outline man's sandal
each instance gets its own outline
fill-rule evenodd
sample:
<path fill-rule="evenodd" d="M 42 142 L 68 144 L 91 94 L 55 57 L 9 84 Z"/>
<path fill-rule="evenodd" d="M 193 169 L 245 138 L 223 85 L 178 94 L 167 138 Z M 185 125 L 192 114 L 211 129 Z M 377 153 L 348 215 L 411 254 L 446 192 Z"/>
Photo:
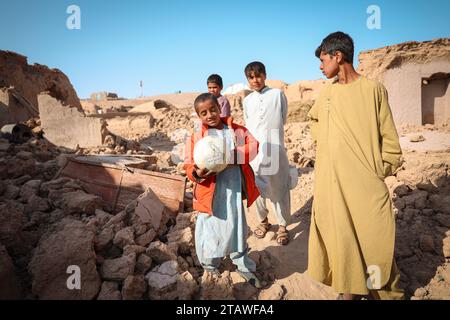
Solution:
<path fill-rule="evenodd" d="M 286 245 L 288 244 L 290 240 L 289 238 L 289 234 L 287 230 L 286 231 L 278 232 L 277 232 L 276 236 L 276 240 L 278 244 L 282 245 Z"/>
<path fill-rule="evenodd" d="M 256 237 L 260 239 L 264 238 L 269 230 L 271 226 L 271 225 L 268 221 L 266 222 L 261 222 L 256 228 L 253 232 L 255 236 Z"/>

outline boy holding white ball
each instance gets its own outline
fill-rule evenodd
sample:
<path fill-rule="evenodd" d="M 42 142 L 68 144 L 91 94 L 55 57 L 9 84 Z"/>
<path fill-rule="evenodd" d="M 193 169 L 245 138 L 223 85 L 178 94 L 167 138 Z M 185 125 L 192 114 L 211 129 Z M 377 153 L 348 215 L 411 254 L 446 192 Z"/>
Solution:
<path fill-rule="evenodd" d="M 208 92 L 197 97 L 194 103 L 195 109 L 202 122 L 200 130 L 194 133 L 186 145 L 185 168 L 188 178 L 194 182 L 194 197 L 193 204 L 194 210 L 199 212 L 196 223 L 195 238 L 196 253 L 200 262 L 206 271 L 219 276 L 218 268 L 222 258 L 228 255 L 237 267 L 237 272 L 252 285 L 259 288 L 261 284 L 255 275 L 256 263 L 248 257 L 247 235 L 248 231 L 243 204 L 243 200 L 247 198 L 247 207 L 251 205 L 260 195 L 254 179 L 254 174 L 249 163 L 256 155 L 258 151 L 258 143 L 245 127 L 234 123 L 231 117 L 220 118 L 220 108 L 216 97 Z"/>

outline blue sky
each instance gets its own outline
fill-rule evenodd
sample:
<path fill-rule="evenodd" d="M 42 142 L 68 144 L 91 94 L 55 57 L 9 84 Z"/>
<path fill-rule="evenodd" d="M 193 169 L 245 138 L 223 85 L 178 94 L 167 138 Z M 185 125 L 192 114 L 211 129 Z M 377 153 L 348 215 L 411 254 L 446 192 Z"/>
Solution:
<path fill-rule="evenodd" d="M 30 63 L 39 63 L 60 69 L 68 75 L 79 96 L 84 98 L 94 91 L 111 91 L 132 99 L 140 94 L 139 81 L 143 79 L 145 95 L 206 90 L 205 80 L 210 73 L 219 73 L 224 79 L 225 87 L 231 84 L 246 81 L 242 70 L 249 61 L 259 60 L 266 64 L 269 79 L 280 79 L 290 83 L 298 80 L 317 79 L 321 77 L 314 51 L 324 37 L 331 32 L 339 30 L 349 33 L 354 39 L 357 52 L 411 40 L 422 41 L 442 37 L 450 37 L 450 0 L 371 0 L 311 1 L 291 0 L 231 0 L 227 1 L 149 0 L 69 0 L 0 0 L 0 49 L 15 51 L 28 57 Z M 67 7 L 74 4 L 81 8 L 81 30 L 66 29 Z M 381 30 L 369 30 L 366 25 L 367 17 L 367 7 L 374 4 L 381 8 Z"/>

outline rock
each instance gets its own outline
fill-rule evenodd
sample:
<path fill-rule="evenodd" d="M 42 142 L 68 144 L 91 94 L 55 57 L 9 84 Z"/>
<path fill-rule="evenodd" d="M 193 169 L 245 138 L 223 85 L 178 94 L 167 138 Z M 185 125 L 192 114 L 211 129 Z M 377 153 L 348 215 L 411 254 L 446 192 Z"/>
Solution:
<path fill-rule="evenodd" d="M 114 259 L 106 259 L 101 267 L 101 271 L 100 272 L 103 279 L 117 281 L 125 280 L 127 276 L 131 275 L 134 273 L 136 261 L 136 253 L 130 253 L 132 254 L 122 256 L 122 257 Z"/>
<path fill-rule="evenodd" d="M 443 240 L 443 249 L 442 247 L 444 257 L 446 258 L 450 258 L 450 237 L 448 237 Z"/>
<path fill-rule="evenodd" d="M 152 258 L 152 260 L 159 264 L 172 260 L 177 260 L 177 257 L 175 253 L 171 251 L 167 245 L 159 241 L 153 241 L 148 247 L 146 251 L 147 255 Z"/>
<path fill-rule="evenodd" d="M 95 298 L 100 290 L 101 282 L 96 267 L 96 256 L 93 249 L 94 237 L 94 233 L 86 226 L 81 222 L 65 218 L 55 225 L 42 237 L 29 265 L 29 269 L 32 276 L 32 292 L 40 299 L 66 299 L 87 300 Z M 68 266 L 76 266 L 79 270 L 81 278 L 81 284 L 80 289 L 69 289 L 70 276 L 76 277 L 76 272 L 68 270 Z"/>
<path fill-rule="evenodd" d="M 14 265 L 5 247 L 0 244 L 0 284 L 1 282 L 0 291 L 0 300 L 16 300 L 21 298 L 21 285 L 17 277 Z"/>
<path fill-rule="evenodd" d="M 411 193 L 401 198 L 405 203 L 406 207 L 411 208 L 422 209 L 426 207 L 426 203 L 428 195 L 427 191 L 415 190 Z"/>
<path fill-rule="evenodd" d="M 140 254 L 137 260 L 136 267 L 136 273 L 141 274 L 146 274 L 147 272 L 150 268 L 152 264 L 152 259 L 145 254 Z"/>
<path fill-rule="evenodd" d="M 123 248 L 123 255 L 127 255 L 133 253 L 137 254 L 136 255 L 136 257 L 140 255 L 146 251 L 146 248 L 135 244 L 131 244 L 133 245 L 128 245 Z"/>
<path fill-rule="evenodd" d="M 434 214 L 434 210 L 433 209 L 429 209 L 425 208 L 427 209 L 422 209 L 422 214 L 425 216 L 432 216 Z"/>
<path fill-rule="evenodd" d="M 143 224 L 140 223 L 132 225 L 134 229 L 134 233 L 136 237 L 138 237 L 142 235 L 148 231 L 151 227 L 150 224 Z"/>
<path fill-rule="evenodd" d="M 143 275 L 135 275 L 137 276 L 130 275 L 125 279 L 122 290 L 122 294 L 123 300 L 138 300 L 142 299 L 143 296 L 147 289 L 147 284 L 145 280 Z"/>
<path fill-rule="evenodd" d="M 4 152 L 8 150 L 10 146 L 10 144 L 8 140 L 6 139 L 0 139 L 0 152 Z"/>
<path fill-rule="evenodd" d="M 28 160 L 33 158 L 33 153 L 25 151 L 21 151 L 16 154 L 16 157 L 22 160 Z"/>
<path fill-rule="evenodd" d="M 233 293 L 233 285 L 231 277 L 229 272 L 227 270 L 218 277 L 209 272 L 204 272 L 204 273 L 200 281 L 200 300 L 235 300 Z"/>
<path fill-rule="evenodd" d="M 93 226 L 96 228 L 103 229 L 106 224 L 106 223 L 114 216 L 102 210 L 98 209 L 95 210 L 95 215 L 90 221 L 88 224 Z"/>
<path fill-rule="evenodd" d="M 409 189 L 408 186 L 403 183 L 395 187 L 394 191 L 393 191 L 397 196 L 401 197 L 405 196 L 409 193 Z"/>
<path fill-rule="evenodd" d="M 10 254 L 14 256 L 17 255 L 26 254 L 29 249 L 25 236 L 24 232 L 22 231 L 26 223 L 26 218 L 21 209 L 12 202 L 8 202 L 0 204 L 0 243 L 4 245 L 7 249 Z"/>
<path fill-rule="evenodd" d="M 177 224 L 174 229 L 170 232 L 167 235 L 168 242 L 171 243 L 177 244 L 178 250 L 181 253 L 185 254 L 189 254 L 190 250 L 194 247 L 194 235 L 191 227 L 189 226 L 180 230 Z"/>
<path fill-rule="evenodd" d="M 102 230 L 100 234 L 96 237 L 95 244 L 95 249 L 97 252 L 101 252 L 109 247 L 113 240 L 114 235 L 114 231 L 112 227 L 106 227 L 106 228 Z"/>
<path fill-rule="evenodd" d="M 145 247 L 146 246 L 152 242 L 156 236 L 156 234 L 155 230 L 151 228 L 146 232 L 137 238 L 136 239 L 136 243 L 141 246 Z"/>
<path fill-rule="evenodd" d="M 284 290 L 282 286 L 276 283 L 273 284 L 273 285 L 268 288 L 261 291 L 258 297 L 258 300 L 280 300 L 283 298 L 284 294 Z"/>
<path fill-rule="evenodd" d="M 71 181 L 71 179 L 70 178 L 62 177 L 57 179 L 42 183 L 40 189 L 41 192 L 46 195 L 52 190 L 58 190 L 62 189 L 65 184 Z"/>
<path fill-rule="evenodd" d="M 46 211 L 50 209 L 50 206 L 48 200 L 46 199 L 33 194 L 28 200 L 28 202 L 26 206 L 25 207 L 25 213 L 30 213 L 34 211 L 46 212 Z"/>
<path fill-rule="evenodd" d="M 145 277 L 148 282 L 150 288 L 149 292 L 164 290 L 167 292 L 169 288 L 175 289 L 178 277 L 179 270 L 178 267 L 178 263 L 175 261 L 167 261 L 151 270 Z"/>
<path fill-rule="evenodd" d="M 414 209 L 406 208 L 404 211 L 403 217 L 405 221 L 410 221 L 414 218 L 416 217 L 420 214 L 420 210 L 416 209 Z"/>
<path fill-rule="evenodd" d="M 4 196 L 6 199 L 10 199 L 12 200 L 17 199 L 20 193 L 20 188 L 12 184 L 8 184 L 5 189 Z"/>
<path fill-rule="evenodd" d="M 412 137 L 411 135 L 409 139 L 410 141 L 411 142 L 420 142 L 425 141 L 425 137 L 424 139 L 423 135 L 412 135 Z"/>
<path fill-rule="evenodd" d="M 450 228 L 450 215 L 441 214 L 437 214 L 436 216 L 435 214 L 435 219 L 442 225 L 448 228 Z"/>
<path fill-rule="evenodd" d="M 25 199 L 29 198 L 30 196 L 35 195 L 37 196 L 39 192 L 41 184 L 42 184 L 42 180 L 31 180 L 27 182 L 21 187 L 20 196 L 21 197 Z"/>
<path fill-rule="evenodd" d="M 118 283 L 114 282 L 104 281 L 102 284 L 101 290 L 97 299 L 100 300 L 121 300 L 122 298 L 120 290 L 119 292 L 119 287 Z"/>
<path fill-rule="evenodd" d="M 81 190 L 77 190 L 77 191 L 65 193 L 62 194 L 62 201 L 61 208 L 71 214 L 80 213 L 91 214 L 95 214 L 95 210 L 102 208 L 103 201 L 99 196 L 88 194 Z"/>
<path fill-rule="evenodd" d="M 430 200 L 432 208 L 436 211 L 438 211 L 445 214 L 450 214 L 450 196 L 434 194 L 430 196 Z"/>
<path fill-rule="evenodd" d="M 434 252 L 435 247 L 433 237 L 429 235 L 421 235 L 419 239 L 419 245 L 422 251 L 429 252 Z"/>
<path fill-rule="evenodd" d="M 121 248 L 123 248 L 128 245 L 134 244 L 134 231 L 132 227 L 127 227 L 117 232 L 113 240 L 113 244 Z"/>
<path fill-rule="evenodd" d="M 181 274 L 180 274 L 177 280 L 177 291 L 178 299 L 181 300 L 191 300 L 199 289 L 198 283 L 190 272 L 187 271 Z"/>
<path fill-rule="evenodd" d="M 419 288 L 414 292 L 414 296 L 418 298 L 422 298 L 426 296 L 427 294 L 427 290 L 423 288 Z"/>
<path fill-rule="evenodd" d="M 135 210 L 135 215 L 139 217 L 140 221 L 143 223 L 151 223 L 154 230 L 158 230 L 160 228 L 162 216 L 163 215 L 164 205 L 155 193 L 149 188 L 146 192 L 139 196 Z"/>
<path fill-rule="evenodd" d="M 450 265 L 446 265 L 439 273 L 446 283 L 449 284 L 450 282 Z"/>
<path fill-rule="evenodd" d="M 17 159 L 17 161 L 11 162 L 7 168 L 6 176 L 12 179 L 20 177 L 28 174 L 29 175 L 34 175 L 36 171 L 36 164 L 34 159 L 23 160 Z"/>

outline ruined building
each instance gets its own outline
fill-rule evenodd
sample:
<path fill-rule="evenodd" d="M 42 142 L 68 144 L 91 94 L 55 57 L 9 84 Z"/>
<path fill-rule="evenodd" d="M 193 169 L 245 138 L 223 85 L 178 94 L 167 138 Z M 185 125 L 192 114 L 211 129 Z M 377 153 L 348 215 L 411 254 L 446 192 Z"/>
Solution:
<path fill-rule="evenodd" d="M 358 72 L 370 78 L 381 81 L 388 90 L 390 103 L 396 125 L 405 124 L 421 125 L 430 124 L 439 125 L 450 122 L 450 91 L 449 87 L 450 77 L 450 38 L 443 38 L 430 41 L 420 42 L 407 42 L 396 45 L 361 52 L 359 56 L 359 65 Z"/>

